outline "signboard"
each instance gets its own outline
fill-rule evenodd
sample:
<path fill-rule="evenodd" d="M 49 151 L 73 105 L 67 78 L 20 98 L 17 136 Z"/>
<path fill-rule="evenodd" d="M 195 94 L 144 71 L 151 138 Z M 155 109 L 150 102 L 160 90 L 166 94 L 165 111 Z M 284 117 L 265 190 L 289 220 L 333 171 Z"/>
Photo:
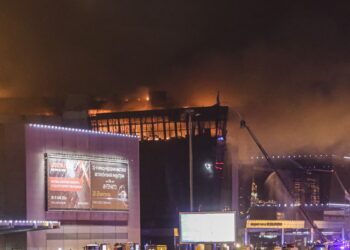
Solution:
<path fill-rule="evenodd" d="M 247 220 L 246 227 L 247 228 L 252 228 L 269 229 L 273 228 L 280 229 L 299 229 L 304 228 L 305 224 L 306 223 L 302 220 Z"/>
<path fill-rule="evenodd" d="M 235 212 L 220 212 L 218 213 L 180 213 L 180 239 L 181 243 L 208 243 L 235 242 Z"/>
<path fill-rule="evenodd" d="M 317 227 L 317 228 L 322 229 L 340 229 L 344 227 L 345 225 L 345 223 L 343 222 L 337 222 L 327 221 L 315 220 L 314 223 Z"/>
<path fill-rule="evenodd" d="M 113 209 L 120 210 L 126 210 L 128 207 L 128 168 L 127 164 L 119 163 L 111 163 L 91 162 L 91 181 L 92 186 L 91 205 L 91 209 L 105 209 L 109 210 Z"/>
<path fill-rule="evenodd" d="M 50 155 L 46 158 L 47 206 L 48 210 L 116 210 L 128 210 L 128 161 L 119 159 L 114 159 L 97 157 L 66 155 Z"/>
<path fill-rule="evenodd" d="M 345 211 L 343 210 L 325 210 L 324 212 L 324 216 L 339 216 L 344 217 L 345 215 Z"/>

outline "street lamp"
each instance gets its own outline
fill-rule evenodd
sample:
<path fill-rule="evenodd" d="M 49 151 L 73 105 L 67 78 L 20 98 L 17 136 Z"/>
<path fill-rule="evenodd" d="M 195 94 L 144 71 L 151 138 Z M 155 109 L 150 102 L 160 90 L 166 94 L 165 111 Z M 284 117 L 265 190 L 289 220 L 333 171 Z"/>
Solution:
<path fill-rule="evenodd" d="M 185 112 L 188 116 L 188 128 L 189 146 L 189 181 L 190 199 L 190 211 L 193 212 L 193 159 L 192 140 L 192 117 L 194 114 L 194 110 L 192 109 L 189 109 L 185 110 Z"/>

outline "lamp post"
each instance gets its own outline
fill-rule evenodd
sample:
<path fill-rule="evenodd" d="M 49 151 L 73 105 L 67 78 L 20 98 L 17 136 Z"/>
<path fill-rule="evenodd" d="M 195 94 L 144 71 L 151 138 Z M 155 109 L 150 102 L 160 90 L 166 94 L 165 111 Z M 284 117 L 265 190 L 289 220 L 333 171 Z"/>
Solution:
<path fill-rule="evenodd" d="M 189 109 L 184 112 L 188 115 L 188 128 L 189 146 L 189 182 L 190 200 L 190 211 L 193 212 L 193 159 L 192 140 L 192 117 L 194 113 L 194 111 L 193 109 Z"/>

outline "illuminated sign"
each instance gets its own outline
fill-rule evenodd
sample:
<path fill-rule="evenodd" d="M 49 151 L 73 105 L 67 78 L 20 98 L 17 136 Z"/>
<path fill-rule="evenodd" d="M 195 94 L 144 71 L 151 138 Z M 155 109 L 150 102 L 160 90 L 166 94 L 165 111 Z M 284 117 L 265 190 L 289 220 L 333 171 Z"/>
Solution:
<path fill-rule="evenodd" d="M 295 229 L 304 228 L 305 224 L 306 223 L 302 220 L 247 220 L 246 224 L 246 228 L 260 228 L 260 229 L 264 228 L 291 229 Z"/>
<path fill-rule="evenodd" d="M 317 227 L 317 228 L 322 229 L 340 229 L 344 227 L 345 225 L 345 223 L 340 221 L 337 222 L 333 221 L 325 221 L 315 220 L 314 223 Z"/>
<path fill-rule="evenodd" d="M 180 241 L 183 243 L 201 243 L 212 242 L 216 243 L 225 242 L 235 242 L 235 213 L 231 212 L 222 212 L 220 213 L 180 213 Z"/>
<path fill-rule="evenodd" d="M 97 157 L 60 154 L 52 154 L 46 156 L 47 190 L 47 206 L 49 210 L 87 210 L 91 209 L 98 210 L 128 210 L 128 161 L 126 160 L 115 158 Z"/>

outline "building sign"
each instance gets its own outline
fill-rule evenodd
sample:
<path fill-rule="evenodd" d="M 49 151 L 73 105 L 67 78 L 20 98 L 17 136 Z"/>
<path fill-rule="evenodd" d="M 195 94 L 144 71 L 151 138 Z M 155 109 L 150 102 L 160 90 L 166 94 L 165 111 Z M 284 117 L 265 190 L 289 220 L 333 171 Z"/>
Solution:
<path fill-rule="evenodd" d="M 315 220 L 314 223 L 317 227 L 317 228 L 322 229 L 340 229 L 344 227 L 345 225 L 345 223 L 343 222 L 337 222 L 327 221 Z"/>
<path fill-rule="evenodd" d="M 247 220 L 246 227 L 247 228 L 252 228 L 269 229 L 273 228 L 280 229 L 297 229 L 304 228 L 305 224 L 306 223 L 302 220 Z"/>
<path fill-rule="evenodd" d="M 324 216 L 343 216 L 341 217 L 345 216 L 345 211 L 343 210 L 325 210 L 324 212 Z"/>

